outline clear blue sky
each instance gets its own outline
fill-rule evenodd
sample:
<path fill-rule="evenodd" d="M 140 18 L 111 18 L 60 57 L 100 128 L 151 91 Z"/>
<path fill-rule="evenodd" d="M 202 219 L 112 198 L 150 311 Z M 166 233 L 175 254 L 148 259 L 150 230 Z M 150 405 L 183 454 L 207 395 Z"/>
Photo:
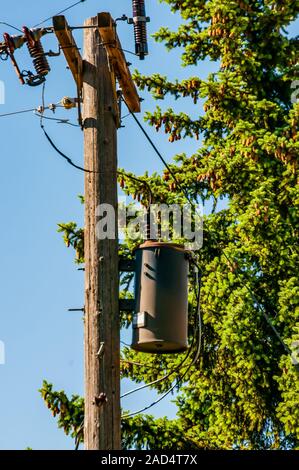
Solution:
<path fill-rule="evenodd" d="M 56 231 L 57 223 L 75 220 L 83 225 L 83 208 L 76 197 L 84 191 L 82 174 L 66 164 L 49 146 L 40 130 L 38 118 L 31 113 L 15 117 L 0 118 L 1 140 L 0 213 L 2 222 L 0 283 L 1 287 L 0 324 L 0 340 L 4 341 L 6 349 L 6 365 L 0 365 L 0 449 L 23 449 L 29 446 L 35 449 L 73 449 L 73 441 L 60 430 L 41 399 L 38 391 L 44 378 L 53 383 L 56 389 L 64 389 L 69 394 L 83 394 L 83 327 L 81 313 L 68 313 L 67 308 L 83 306 L 83 274 L 77 270 L 73 262 L 73 250 L 67 250 Z M 125 120 L 126 128 L 119 130 L 119 165 L 138 174 L 161 170 L 161 165 L 129 116 Z M 196 74 L 204 78 L 216 65 L 204 62 L 197 68 L 179 68 L 180 61 L 179 50 L 167 54 L 163 46 L 150 41 L 150 56 L 142 63 L 131 55 L 127 58 L 143 73 L 161 73 L 173 78 L 182 78 Z M 17 0 L 5 3 L 0 20 L 19 26 L 26 25 L 30 26 L 68 6 L 72 1 L 51 0 L 40 2 L 29 0 Z M 0 80 L 4 81 L 6 89 L 5 105 L 0 105 L 0 114 L 41 105 L 41 88 L 21 87 L 9 62 L 0 62 Z M 84 19 L 101 11 L 110 11 L 115 18 L 125 13 L 131 16 L 131 0 L 107 1 L 87 0 L 66 14 L 71 25 L 81 25 Z M 46 103 L 58 102 L 65 95 L 74 96 L 75 88 L 70 72 L 66 70 L 64 57 L 50 59 L 52 70 L 47 81 Z M 83 144 L 82 132 L 77 128 L 49 122 L 48 129 L 58 146 L 80 164 L 82 160 Z M 162 26 L 176 27 L 181 20 L 156 0 L 149 0 L 147 4 L 147 12 L 152 18 L 148 31 L 152 33 Z M 168 161 L 176 152 L 192 153 L 198 144 L 188 140 L 170 145 L 164 135 L 159 135 L 148 129 Z M 152 402 L 153 392 L 143 391 L 124 402 L 125 408 L 134 410 Z M 125 49 L 134 50 L 132 26 L 119 23 L 119 35 Z M 153 415 L 175 417 L 175 407 L 167 399 L 153 409 Z M 28 65 L 27 50 L 23 49 L 15 54 L 23 69 Z M 141 93 L 145 99 L 143 111 L 153 109 L 156 104 L 147 93 Z M 55 38 L 51 35 L 43 40 L 46 49 L 57 49 Z M 201 112 L 200 105 L 197 111 L 190 101 L 184 100 L 184 111 Z M 76 118 L 75 111 L 57 111 L 57 116 Z M 14 31 L 0 24 L 0 34 Z M 78 44 L 82 43 L 82 31 L 77 31 L 76 36 Z M 122 389 L 132 388 L 126 380 Z M 173 104 L 178 111 L 181 105 L 179 101 Z M 167 101 L 161 104 L 166 107 L 172 104 Z"/>

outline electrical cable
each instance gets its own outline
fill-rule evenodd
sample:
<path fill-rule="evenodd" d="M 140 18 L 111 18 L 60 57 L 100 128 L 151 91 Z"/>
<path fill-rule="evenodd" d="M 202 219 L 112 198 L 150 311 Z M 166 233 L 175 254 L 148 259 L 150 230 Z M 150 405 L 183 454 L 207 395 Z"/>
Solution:
<path fill-rule="evenodd" d="M 121 48 L 117 48 L 122 51 L 130 54 L 136 56 L 137 56 L 139 55 L 134 52 L 126 49 Z"/>
<path fill-rule="evenodd" d="M 40 126 L 45 136 L 50 144 L 59 155 L 63 158 L 73 167 L 83 172 L 88 173 L 95 173 L 94 171 L 88 170 L 76 164 L 72 161 L 70 157 L 69 157 L 60 150 L 55 144 L 45 129 L 44 125 L 42 123 Z"/>
<path fill-rule="evenodd" d="M 20 29 L 6 22 L 0 21 L 0 25 L 1 24 L 5 25 L 17 31 L 22 33 L 23 35 L 23 31 Z"/>
<path fill-rule="evenodd" d="M 135 52 L 125 49 L 122 48 L 115 45 L 115 42 L 100 42 L 99 45 L 104 47 L 105 46 L 110 45 L 108 46 L 114 47 L 114 48 L 127 53 L 138 57 L 138 53 L 137 55 Z M 79 29 L 84 28 L 84 26 L 82 27 L 72 27 L 69 29 Z M 130 65 L 132 65 L 131 63 Z"/>
<path fill-rule="evenodd" d="M 153 381 L 133 389 L 132 389 L 120 396 L 121 399 L 126 397 L 141 390 L 152 386 L 165 380 L 166 380 L 176 372 L 181 369 L 182 366 L 186 361 L 190 355 L 191 349 L 192 351 L 192 346 L 191 346 L 188 351 L 186 355 L 179 365 L 178 365 L 174 368 L 168 373 L 162 377 Z"/>
<path fill-rule="evenodd" d="M 271 328 L 285 350 L 289 355 L 292 355 L 292 351 L 290 349 L 284 342 L 280 334 L 273 324 L 268 315 L 265 311 L 264 308 L 256 297 L 254 293 L 246 283 L 242 283 L 242 284 L 246 289 L 250 295 L 253 301 L 258 307 L 268 324 Z M 230 265 L 232 265 L 232 261 L 230 259 L 222 249 L 222 251 L 223 255 Z M 197 263 L 192 259 L 193 264 L 199 269 L 200 269 Z M 241 279 L 241 275 L 236 271 L 237 276 Z M 273 309 L 273 313 L 277 316 L 277 312 Z"/>
<path fill-rule="evenodd" d="M 201 271 L 199 267 L 194 261 L 192 256 L 191 255 L 189 259 L 191 263 L 193 263 L 196 269 L 195 272 L 196 279 L 196 283 L 194 283 L 198 286 L 197 297 L 197 314 L 196 319 L 197 323 L 195 326 L 196 331 L 198 329 L 199 338 L 198 342 L 196 356 L 195 354 L 194 365 L 197 361 L 201 350 L 202 344 L 202 328 L 201 307 L 200 303 L 201 285 L 201 277 L 199 280 L 198 272 L 202 272 Z"/>
<path fill-rule="evenodd" d="M 128 113 L 120 118 L 122 119 L 120 120 L 123 120 L 129 116 L 130 116 L 130 113 Z"/>
<path fill-rule="evenodd" d="M 56 14 L 49 17 L 43 20 L 37 24 L 32 27 L 35 28 L 45 23 L 53 18 L 53 16 L 57 16 L 73 8 L 81 3 L 85 2 L 87 0 L 80 0 L 75 3 L 56 13 Z"/>
<path fill-rule="evenodd" d="M 187 200 L 190 204 L 196 211 L 196 207 L 194 203 L 190 198 L 188 194 L 178 181 L 174 173 L 171 169 L 154 143 L 138 119 L 135 115 L 130 109 L 124 98 L 122 98 L 127 107 L 129 112 L 132 116 L 146 138 L 164 165 L 171 175 L 177 186 L 182 192 Z M 247 284 L 242 283 L 249 293 L 264 317 L 266 321 L 278 339 L 285 350 L 289 355 L 292 355 L 292 352 L 288 346 L 286 345 L 281 336 L 273 324 L 270 318 L 266 312 L 265 312 L 264 308 L 256 298 L 254 294 Z M 223 250 L 222 251 L 224 256 L 231 266 L 232 262 Z M 236 271 L 237 276 L 242 280 L 240 273 Z"/>
<path fill-rule="evenodd" d="M 172 392 L 175 388 L 179 386 L 183 379 L 187 374 L 191 368 L 193 364 L 193 361 L 190 365 L 182 375 L 178 377 L 175 384 L 170 387 L 164 394 L 152 403 L 149 405 L 137 411 L 128 414 L 122 415 L 121 419 L 126 419 L 134 416 L 144 412 L 156 405 Z"/>
<path fill-rule="evenodd" d="M 29 109 L 25 109 L 20 111 L 15 111 L 11 113 L 0 114 L 0 118 L 3 117 L 11 116 L 15 116 L 19 114 L 32 113 L 39 113 L 39 108 L 33 108 Z M 49 110 L 53 110 L 53 106 L 58 107 L 60 107 L 59 103 L 54 105 L 46 106 L 42 109 L 45 111 Z M 44 115 L 44 119 L 46 119 L 45 117 Z"/>
<path fill-rule="evenodd" d="M 176 176 L 164 158 L 151 138 L 146 131 L 142 124 L 131 110 L 128 105 L 124 98 L 122 96 L 122 99 L 126 105 L 130 114 L 131 114 L 136 123 L 158 156 L 163 164 L 169 172 L 171 175 L 177 186 L 182 192 L 189 203 L 194 207 L 194 203 L 193 202 L 190 198 L 188 194 L 185 190 L 181 185 L 177 179 Z"/>
<path fill-rule="evenodd" d="M 66 160 L 69 164 L 70 165 L 79 170 L 86 173 L 93 173 L 95 172 L 86 169 L 76 164 L 65 154 L 59 149 L 58 148 L 51 138 L 47 132 L 43 123 L 43 119 L 44 117 L 43 115 L 45 107 L 44 105 L 45 103 L 45 83 L 43 83 L 42 92 L 42 109 L 40 117 L 40 126 L 45 136 L 50 144 L 59 155 Z"/>
<path fill-rule="evenodd" d="M 34 112 L 34 113 L 37 117 L 41 118 L 42 117 L 43 119 L 55 121 L 59 124 L 66 124 L 75 127 L 81 127 L 80 125 L 69 122 L 69 119 L 62 119 L 50 117 L 43 115 L 43 116 L 37 111 Z"/>
<path fill-rule="evenodd" d="M 33 108 L 31 109 L 24 110 L 8 113 L 2 114 L 1 113 L 0 118 L 3 117 L 12 116 L 16 115 L 30 112 L 34 112 L 36 109 L 37 108 Z"/>
<path fill-rule="evenodd" d="M 122 176 L 127 177 L 127 178 L 140 183 L 146 187 L 148 191 L 150 197 L 149 198 L 149 205 L 151 205 L 153 200 L 153 194 L 151 190 L 150 185 L 144 180 L 140 178 L 135 177 L 124 172 L 118 170 L 117 173 L 118 175 Z"/>
<path fill-rule="evenodd" d="M 161 401 L 167 396 L 177 387 L 181 384 L 184 378 L 190 370 L 193 365 L 194 365 L 196 360 L 197 360 L 198 354 L 198 349 L 193 360 L 183 374 L 178 377 L 176 381 L 165 393 L 152 403 L 149 405 L 137 411 L 128 414 L 122 415 L 121 419 L 126 419 L 134 416 L 144 412 L 151 408 L 157 404 Z M 200 343 L 201 345 L 201 341 L 199 341 Z"/>
<path fill-rule="evenodd" d="M 266 321 L 273 331 L 283 347 L 288 354 L 292 356 L 292 352 L 288 346 L 286 345 L 277 329 L 276 329 L 267 313 L 265 312 L 264 308 L 260 303 L 256 297 L 254 293 L 246 283 L 242 283 L 242 284 L 246 289 L 250 295 L 253 301 L 258 307 Z M 231 264 L 232 264 L 231 260 L 229 258 L 225 253 L 223 250 L 222 252 L 227 261 Z M 236 272 L 237 276 L 241 279 L 241 277 L 237 271 Z M 275 312 L 273 313 L 277 315 L 277 312 L 273 311 Z"/>
<path fill-rule="evenodd" d="M 187 373 L 191 368 L 197 361 L 200 353 L 201 347 L 201 342 L 202 330 L 200 308 L 200 282 L 198 282 L 197 305 L 196 310 L 195 331 L 189 351 L 179 365 L 172 369 L 169 373 L 164 376 L 149 383 L 128 391 L 120 397 L 123 398 L 136 392 L 161 382 L 165 380 L 175 373 L 176 371 L 181 369 L 182 365 L 183 365 L 190 355 L 193 348 L 194 342 L 198 331 L 198 340 L 196 352 L 191 364 L 187 365 L 187 369 L 183 375 L 179 376 L 174 385 L 164 394 L 158 399 L 150 405 L 141 410 L 131 413 L 127 415 L 123 415 L 122 418 L 127 418 L 135 415 L 145 411 L 161 401 L 164 398 L 180 383 Z"/>

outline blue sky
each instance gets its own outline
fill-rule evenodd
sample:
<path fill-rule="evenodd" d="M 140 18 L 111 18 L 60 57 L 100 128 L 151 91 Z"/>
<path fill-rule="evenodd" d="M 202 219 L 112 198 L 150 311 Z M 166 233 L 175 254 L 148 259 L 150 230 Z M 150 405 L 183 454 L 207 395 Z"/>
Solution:
<path fill-rule="evenodd" d="M 0 340 L 4 341 L 6 350 L 6 364 L 0 367 L 0 449 L 22 449 L 29 446 L 35 449 L 73 449 L 73 441 L 64 436 L 37 393 L 44 378 L 52 382 L 56 389 L 64 389 L 69 393 L 83 394 L 83 338 L 82 317 L 81 313 L 68 313 L 68 307 L 83 307 L 83 272 L 78 272 L 73 262 L 73 252 L 66 249 L 56 228 L 58 222 L 76 220 L 83 225 L 83 208 L 76 197 L 84 191 L 82 174 L 66 164 L 51 148 L 40 131 L 38 118 L 30 113 L 1 119 L 1 145 L 0 210 L 2 225 L 2 258 L 0 277 L 2 296 L 0 311 Z M 124 122 L 126 127 L 119 131 L 119 165 L 140 174 L 146 170 L 157 171 L 163 168 L 129 116 Z M 0 20 L 19 26 L 35 24 L 72 3 L 54 0 L 41 2 L 19 0 L 5 7 Z M 21 87 L 9 62 L 0 62 L 0 79 L 5 82 L 6 95 L 5 104 L 0 106 L 0 114 L 17 110 L 32 108 L 41 104 L 41 88 Z M 150 56 L 142 63 L 131 55 L 127 58 L 133 63 L 132 70 L 137 67 L 144 73 L 161 72 L 172 76 L 187 76 L 188 70 L 179 70 L 179 57 L 177 53 L 168 54 L 163 47 L 150 40 Z M 46 104 L 58 102 L 65 95 L 74 96 L 75 88 L 70 72 L 66 70 L 64 57 L 50 59 L 52 71 L 47 81 L 46 92 Z M 66 14 L 70 25 L 81 25 L 84 19 L 101 11 L 110 11 L 115 18 L 125 13 L 131 16 L 131 0 L 115 2 L 88 0 Z M 47 128 L 57 145 L 77 162 L 82 163 L 83 139 L 81 131 L 77 128 L 54 123 L 47 121 Z M 152 0 L 146 10 L 153 20 L 149 25 L 149 32 L 154 32 L 162 25 L 176 26 L 180 21 L 165 7 Z M 148 129 L 168 160 L 176 151 L 193 150 L 191 141 L 176 147 L 169 145 L 166 138 Z M 154 395 L 146 390 L 125 401 L 124 406 L 133 410 L 151 402 Z M 134 50 L 133 31 L 130 25 L 119 23 L 119 33 L 124 49 Z M 154 414 L 174 416 L 175 407 L 167 404 L 169 400 L 152 410 Z M 23 69 L 29 65 L 25 47 L 15 54 Z M 57 49 L 53 35 L 44 38 L 45 49 Z M 75 122 L 76 114 L 72 111 L 58 111 L 56 116 L 69 117 Z M 143 110 L 153 109 L 155 103 L 144 93 L 145 100 Z M 82 31 L 77 31 L 76 36 L 78 44 L 82 44 Z M 1 32 L 15 33 L 1 24 Z M 122 389 L 132 388 L 126 380 Z"/>
<path fill-rule="evenodd" d="M 51 382 L 56 389 L 64 389 L 69 394 L 83 394 L 83 327 L 81 313 L 69 313 L 66 309 L 83 306 L 83 273 L 78 271 L 73 262 L 73 252 L 65 247 L 60 236 L 56 231 L 57 223 L 74 220 L 83 225 L 83 209 L 76 195 L 84 193 L 82 173 L 67 165 L 49 146 L 40 130 L 38 119 L 32 112 L 21 116 L 0 118 L 1 147 L 0 198 L 1 234 L 1 270 L 0 341 L 5 342 L 6 364 L 0 366 L 0 449 L 23 449 L 29 446 L 35 449 L 73 449 L 73 440 L 64 436 L 42 401 L 38 392 L 44 378 Z M 124 120 L 126 128 L 119 130 L 119 165 L 138 174 L 162 170 L 162 166 L 130 117 Z M 173 78 L 182 78 L 196 74 L 203 77 L 216 68 L 215 64 L 207 62 L 197 67 L 181 69 L 179 49 L 168 54 L 162 44 L 156 44 L 150 39 L 150 56 L 142 63 L 130 54 L 128 60 L 143 73 L 161 73 Z M 70 5 L 72 0 L 55 0 L 39 2 L 31 0 L 16 0 L 3 7 L 0 20 L 19 26 L 30 26 Z M 5 104 L 0 106 L 0 114 L 35 107 L 41 104 L 41 88 L 21 87 L 10 62 L 0 62 L 0 78 L 5 84 Z M 101 11 L 110 11 L 113 17 L 118 17 L 125 13 L 131 16 L 131 0 L 107 1 L 88 0 L 65 14 L 71 26 L 83 24 L 84 19 Z M 46 93 L 46 104 L 58 102 L 63 96 L 75 96 L 75 88 L 70 72 L 66 70 L 64 57 L 50 59 L 52 71 L 47 80 Z M 81 129 L 47 121 L 47 128 L 57 145 L 75 161 L 82 164 L 83 138 Z M 152 0 L 147 2 L 147 13 L 152 20 L 148 27 L 150 34 L 165 24 L 175 29 L 180 22 L 179 16 L 172 14 L 167 6 Z M 189 154 L 195 151 L 198 144 L 188 139 L 171 145 L 163 134 L 159 135 L 149 127 L 150 134 L 168 161 L 176 153 L 184 151 Z M 134 410 L 150 403 L 153 397 L 153 392 L 142 391 L 124 402 L 124 408 Z M 118 31 L 124 49 L 134 50 L 132 26 L 120 22 Z M 168 398 L 151 410 L 157 416 L 175 417 L 175 407 Z M 183 104 L 176 102 L 174 109 L 202 113 L 201 104 L 196 111 L 191 101 L 185 100 Z M 25 48 L 15 54 L 23 69 L 28 66 L 28 55 Z M 142 93 L 144 111 L 153 109 L 156 105 L 147 93 Z M 45 49 L 57 49 L 55 38 L 51 34 L 43 40 Z M 76 120 L 76 112 L 58 109 L 57 116 Z M 82 45 L 82 30 L 75 33 L 78 44 Z M 0 33 L 7 31 L 13 34 L 13 30 L 0 24 Z M 124 381 L 123 391 L 132 385 Z M 172 103 L 167 101 L 161 105 L 166 108 Z"/>

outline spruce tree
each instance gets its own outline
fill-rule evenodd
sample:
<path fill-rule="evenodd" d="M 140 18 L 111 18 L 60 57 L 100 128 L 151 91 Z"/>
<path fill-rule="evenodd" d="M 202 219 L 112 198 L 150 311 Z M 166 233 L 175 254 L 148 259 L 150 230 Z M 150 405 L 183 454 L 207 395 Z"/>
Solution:
<path fill-rule="evenodd" d="M 299 340 L 298 308 L 299 290 L 297 281 L 298 263 L 298 114 L 298 38 L 289 38 L 286 28 L 298 15 L 298 0 L 250 0 L 162 0 L 182 16 L 182 23 L 176 32 L 163 27 L 153 37 L 169 49 L 182 48 L 182 66 L 197 66 L 198 74 L 182 81 L 171 81 L 157 73 L 151 76 L 144 76 L 136 72 L 134 78 L 140 90 L 148 89 L 161 104 L 154 113 L 146 113 L 146 121 L 158 130 L 164 130 L 171 143 L 186 138 L 198 139 L 198 149 L 194 155 L 176 155 L 169 171 L 161 175 L 141 176 L 153 189 L 156 202 L 184 202 L 185 192 L 194 202 L 215 200 L 215 210 L 204 218 L 204 245 L 196 254 L 201 286 L 200 301 L 203 325 L 203 342 L 199 360 L 187 372 L 176 398 L 178 412 L 176 420 L 156 419 L 146 413 L 123 420 L 123 444 L 127 448 L 176 449 L 298 449 L 299 429 L 298 393 L 299 387 L 297 361 L 295 348 Z M 181 362 L 183 355 L 150 356 L 123 348 L 122 375 L 135 381 L 148 383 L 172 371 Z M 42 393 L 50 408 L 59 414 L 59 423 L 68 432 L 78 433 L 82 419 L 82 404 L 77 396 L 68 401 L 63 393 L 53 392 L 50 385 L 45 382 Z M 147 194 L 146 187 L 122 174 L 120 183 L 124 191 L 146 202 Z M 203 79 L 200 74 L 200 63 L 208 58 L 219 64 L 218 71 Z M 163 107 L 164 96 L 171 96 L 179 102 L 182 110 L 179 114 Z M 80 241 L 81 231 L 66 225 L 64 229 L 67 243 Z M 177 373 L 153 386 L 161 394 L 169 389 Z M 184 112 L 185 102 L 192 97 L 197 118 L 193 119 Z M 191 285 L 190 290 L 190 323 L 196 306 Z M 217 211 L 217 200 L 228 198 L 227 208 Z M 131 257 L 133 245 L 129 242 L 121 251 Z M 128 325 L 132 317 L 122 314 L 123 325 Z M 178 186 L 170 173 L 175 173 Z"/>

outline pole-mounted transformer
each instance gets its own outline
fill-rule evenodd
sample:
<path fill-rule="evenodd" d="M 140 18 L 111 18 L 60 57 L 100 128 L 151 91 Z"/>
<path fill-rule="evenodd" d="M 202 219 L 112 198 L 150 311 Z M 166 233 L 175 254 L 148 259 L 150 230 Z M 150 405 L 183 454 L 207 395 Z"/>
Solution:
<path fill-rule="evenodd" d="M 133 8 L 133 18 L 130 18 L 128 21 L 129 24 L 134 24 L 135 48 L 136 55 L 139 55 L 140 60 L 144 60 L 145 56 L 148 55 L 147 29 L 146 23 L 150 21 L 150 18 L 146 16 L 145 4 L 145 0 L 132 0 Z"/>
<path fill-rule="evenodd" d="M 134 350 L 150 353 L 176 353 L 188 349 L 188 289 L 189 253 L 179 245 L 148 240 L 135 251 L 135 312 L 133 322 L 133 337 L 131 346 Z"/>

